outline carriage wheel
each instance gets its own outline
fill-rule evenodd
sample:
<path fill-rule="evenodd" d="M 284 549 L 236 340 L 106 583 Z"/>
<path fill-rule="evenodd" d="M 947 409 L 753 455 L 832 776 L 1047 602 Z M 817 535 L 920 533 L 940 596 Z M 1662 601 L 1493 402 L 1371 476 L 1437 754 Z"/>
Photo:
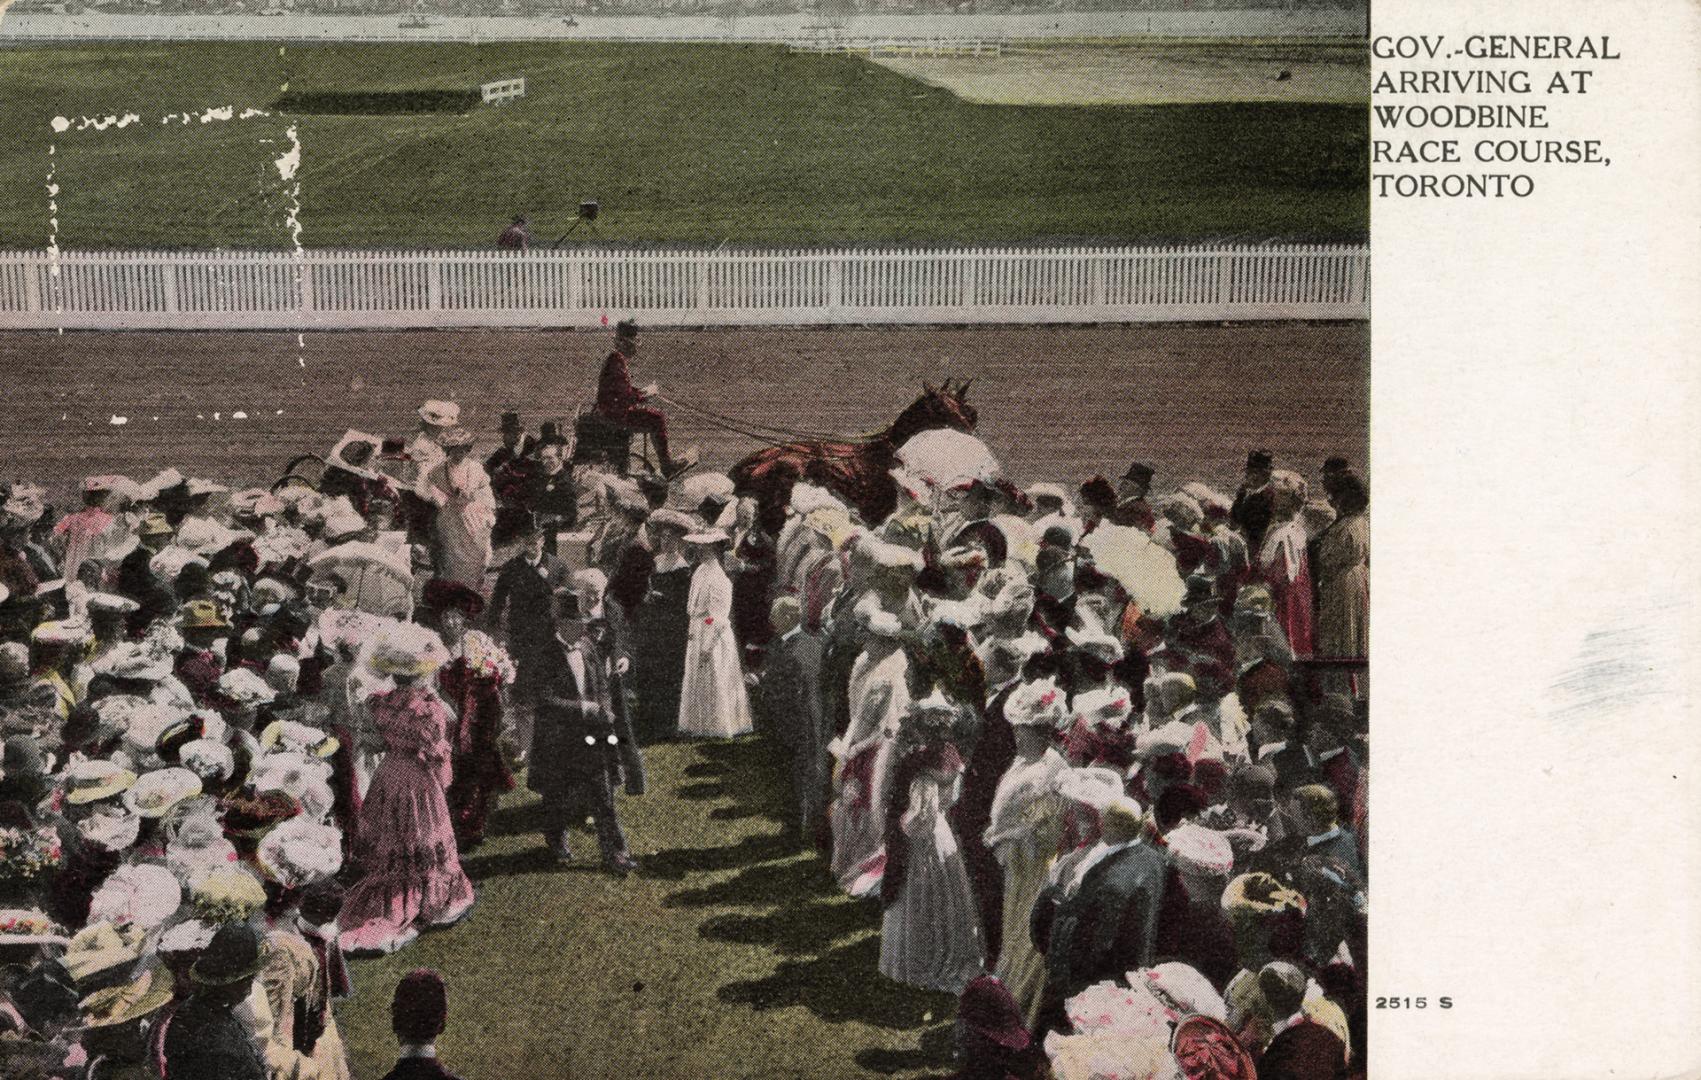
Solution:
<path fill-rule="evenodd" d="M 274 494 L 292 482 L 298 482 L 314 491 L 318 491 L 325 467 L 323 459 L 314 454 L 302 454 L 290 460 L 285 469 L 281 478 L 268 489 Z M 309 465 L 315 466 L 308 471 L 302 468 Z"/>

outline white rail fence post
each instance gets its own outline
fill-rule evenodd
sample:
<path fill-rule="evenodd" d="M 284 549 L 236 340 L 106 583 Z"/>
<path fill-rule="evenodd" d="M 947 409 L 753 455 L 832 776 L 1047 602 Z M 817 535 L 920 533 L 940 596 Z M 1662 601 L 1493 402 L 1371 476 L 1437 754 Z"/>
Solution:
<path fill-rule="evenodd" d="M 1369 313 L 1369 261 L 1363 246 L 1251 246 L 720 251 L 557 251 L 63 252 L 55 260 L 44 252 L 0 252 L 0 329 L 78 328 L 329 329 L 429 326 L 501 327 L 590 326 L 629 315 L 660 325 L 720 325 L 1138 322 L 1255 319 L 1366 319 Z"/>

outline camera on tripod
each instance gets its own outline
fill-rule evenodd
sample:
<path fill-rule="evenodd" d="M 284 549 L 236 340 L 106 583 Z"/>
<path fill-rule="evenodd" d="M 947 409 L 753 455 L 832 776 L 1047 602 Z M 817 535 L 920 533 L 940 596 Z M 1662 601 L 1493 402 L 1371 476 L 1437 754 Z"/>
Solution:
<path fill-rule="evenodd" d="M 578 205 L 572 223 L 565 232 L 554 241 L 553 248 L 559 248 L 573 234 L 582 223 L 590 223 L 590 232 L 597 233 L 595 223 L 600 213 L 600 205 L 597 200 L 592 199 L 581 201 Z"/>

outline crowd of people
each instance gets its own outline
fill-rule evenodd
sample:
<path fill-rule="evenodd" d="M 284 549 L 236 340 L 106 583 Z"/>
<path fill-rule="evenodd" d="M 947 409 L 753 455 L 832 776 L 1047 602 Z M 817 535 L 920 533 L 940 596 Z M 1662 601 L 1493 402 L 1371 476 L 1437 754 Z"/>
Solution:
<path fill-rule="evenodd" d="M 1318 488 L 1255 451 L 1233 497 L 1192 479 L 1157 497 L 1148 465 L 1075 487 L 893 472 L 898 511 L 867 522 L 828 488 L 796 483 L 779 524 L 723 477 L 669 459 L 666 472 L 635 476 L 576 460 L 571 433 L 504 415 L 500 446 L 482 459 L 453 402 L 427 401 L 412 434 L 383 438 L 350 431 L 326 457 L 324 475 L 238 490 L 166 469 L 146 481 L 90 475 L 63 514 L 43 489 L 17 480 L 0 490 L 0 1072 L 9 1077 L 332 1078 L 350 1075 L 333 1004 L 351 990 L 344 954 L 387 953 L 470 914 L 476 890 L 461 866 L 519 773 L 544 802 L 542 846 L 567 862 L 573 824 L 592 820 L 602 868 L 619 877 L 640 869 L 618 821 L 618 797 L 645 793 L 643 746 L 663 738 L 729 738 L 756 731 L 788 752 L 797 843 L 815 847 L 843 889 L 883 908 L 879 973 L 895 982 L 958 995 L 961 1076 L 1334 1078 L 1363 1067 L 1368 503 L 1362 479 L 1340 458 L 1325 462 Z M 404 1058 L 427 1061 L 442 984 L 421 971 L 396 992 Z M 447 1075 L 433 1062 L 395 1075 Z"/>

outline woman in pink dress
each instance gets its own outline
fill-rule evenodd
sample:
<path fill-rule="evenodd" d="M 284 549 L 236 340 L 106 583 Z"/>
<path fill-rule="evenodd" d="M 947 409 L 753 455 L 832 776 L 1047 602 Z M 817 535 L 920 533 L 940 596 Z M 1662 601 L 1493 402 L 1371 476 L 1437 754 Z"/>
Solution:
<path fill-rule="evenodd" d="M 367 701 L 374 725 L 387 747 L 364 800 L 359 821 L 357 859 L 364 875 L 349 893 L 339 921 L 347 928 L 339 940 L 344 951 L 390 953 L 412 941 L 422 927 L 450 925 L 466 915 L 476 896 L 461 866 L 444 792 L 451 778 L 451 749 L 446 737 L 452 717 L 429 683 L 429 676 L 447 660 L 446 650 L 434 632 L 413 624 L 395 624 L 375 645 L 370 663 L 373 670 L 394 680 L 394 690 L 373 694 Z"/>

